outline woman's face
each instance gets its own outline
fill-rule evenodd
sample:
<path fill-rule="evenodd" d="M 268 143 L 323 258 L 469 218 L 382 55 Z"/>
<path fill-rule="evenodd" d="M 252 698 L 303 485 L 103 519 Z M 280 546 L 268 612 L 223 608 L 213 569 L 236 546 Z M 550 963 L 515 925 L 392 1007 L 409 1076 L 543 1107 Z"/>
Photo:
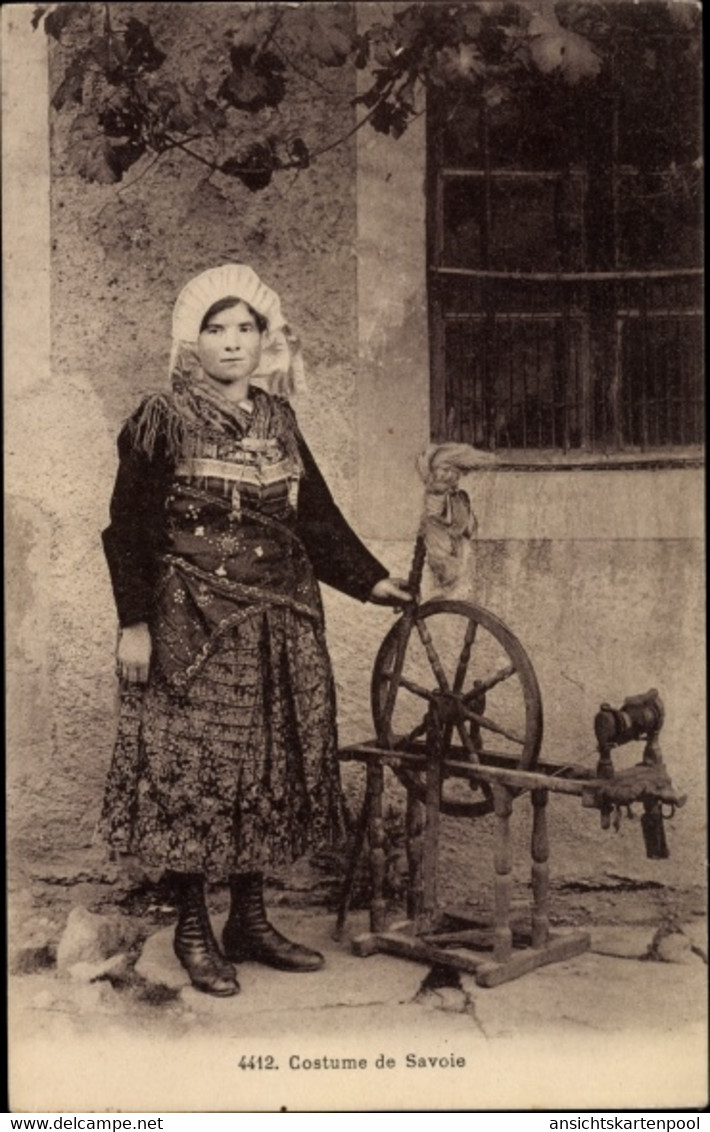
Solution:
<path fill-rule="evenodd" d="M 242 301 L 212 316 L 206 326 L 199 335 L 197 346 L 199 359 L 203 369 L 208 376 L 222 386 L 226 387 L 245 380 L 257 369 L 261 357 L 262 337 L 253 315 Z"/>

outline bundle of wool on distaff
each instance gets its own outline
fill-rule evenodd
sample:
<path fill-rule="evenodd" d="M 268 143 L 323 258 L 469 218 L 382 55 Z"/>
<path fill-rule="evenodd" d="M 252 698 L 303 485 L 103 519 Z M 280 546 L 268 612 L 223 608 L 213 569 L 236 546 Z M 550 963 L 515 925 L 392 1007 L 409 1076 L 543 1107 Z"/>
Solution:
<path fill-rule="evenodd" d="M 445 591 L 451 590 L 459 580 L 466 562 L 469 543 L 477 530 L 477 522 L 467 493 L 459 487 L 460 476 L 495 460 L 491 454 L 462 443 L 448 442 L 429 446 L 416 460 L 417 471 L 425 485 L 424 506 L 420 529 L 425 544 L 428 565 L 438 586 Z"/>

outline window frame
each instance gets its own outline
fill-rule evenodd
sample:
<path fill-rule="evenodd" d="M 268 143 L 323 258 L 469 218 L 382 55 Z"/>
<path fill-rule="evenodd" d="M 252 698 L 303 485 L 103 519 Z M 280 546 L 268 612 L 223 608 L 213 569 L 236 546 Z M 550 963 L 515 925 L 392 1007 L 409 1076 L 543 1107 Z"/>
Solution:
<path fill-rule="evenodd" d="M 671 313 L 678 319 L 697 318 L 700 331 L 700 364 L 702 368 L 703 305 L 702 300 L 702 266 L 640 269 L 620 267 L 619 185 L 637 170 L 618 161 L 619 141 L 618 101 L 615 93 L 606 109 L 609 130 L 604 157 L 611 171 L 606 188 L 607 200 L 613 203 L 611 223 L 607 223 L 607 247 L 590 267 L 587 254 L 588 218 L 587 198 L 591 179 L 589 153 L 585 164 L 570 164 L 567 169 L 495 167 L 491 164 L 483 104 L 481 129 L 483 158 L 476 167 L 445 164 L 441 108 L 430 100 L 427 121 L 427 253 L 431 379 L 431 436 L 434 443 L 467 437 L 452 437 L 447 415 L 447 378 L 446 329 L 454 317 L 465 319 L 465 313 L 453 314 L 444 297 L 452 282 L 495 287 L 508 283 L 526 287 L 577 288 L 587 296 L 602 287 L 614 301 L 604 313 L 615 341 L 611 348 L 613 374 L 604 377 L 605 387 L 615 399 L 610 411 L 612 437 L 597 437 L 585 421 L 594 409 L 590 374 L 580 377 L 583 403 L 579 416 L 585 420 L 581 441 L 573 448 L 561 442 L 553 447 L 507 447 L 486 443 L 497 455 L 497 466 L 519 470 L 523 468 L 582 468 L 696 466 L 704 464 L 704 440 L 670 443 L 672 433 L 684 427 L 681 419 L 699 403 L 700 425 L 696 434 L 702 435 L 704 384 L 702 377 L 688 402 L 679 398 L 676 410 L 678 419 L 667 417 L 668 443 L 650 443 L 645 435 L 639 444 L 623 438 L 622 413 L 629 408 L 623 400 L 620 366 L 624 328 L 634 319 L 654 320 L 665 317 L 664 308 L 647 304 L 651 286 L 676 288 L 676 293 L 696 296 Z M 552 182 L 566 177 L 577 178 L 582 186 L 580 213 L 581 239 L 580 271 L 492 271 L 486 234 L 491 231 L 491 186 L 503 180 Z M 483 212 L 480 241 L 481 267 L 463 267 L 446 262 L 445 195 L 449 184 L 464 178 L 483 182 Z M 591 343 L 596 327 L 582 314 L 590 344 L 579 349 L 587 357 L 580 366 L 591 365 Z M 467 314 L 472 322 L 490 317 L 483 305 Z M 569 306 L 557 316 L 568 321 L 581 315 Z M 627 296 L 636 288 L 639 294 L 634 311 Z M 502 319 L 513 312 L 494 310 L 493 318 Z M 571 399 L 569 374 L 565 376 L 566 399 Z M 648 421 L 641 396 L 642 420 Z M 522 408 L 526 414 L 530 403 L 524 399 Z"/>

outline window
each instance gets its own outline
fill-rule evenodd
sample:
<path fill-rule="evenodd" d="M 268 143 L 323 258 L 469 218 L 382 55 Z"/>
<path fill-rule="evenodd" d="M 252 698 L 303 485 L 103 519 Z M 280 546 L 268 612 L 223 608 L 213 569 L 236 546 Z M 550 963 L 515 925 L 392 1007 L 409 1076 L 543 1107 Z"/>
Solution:
<path fill-rule="evenodd" d="M 512 96 L 491 107 L 462 97 L 461 91 L 432 98 L 428 116 L 429 205 L 428 238 L 433 440 L 451 439 L 513 454 L 626 452 L 686 457 L 702 445 L 704 424 L 701 265 L 701 205 L 699 32 L 674 22 L 663 5 L 613 5 L 615 23 L 601 75 L 594 81 L 572 86 L 548 76 L 528 76 Z"/>

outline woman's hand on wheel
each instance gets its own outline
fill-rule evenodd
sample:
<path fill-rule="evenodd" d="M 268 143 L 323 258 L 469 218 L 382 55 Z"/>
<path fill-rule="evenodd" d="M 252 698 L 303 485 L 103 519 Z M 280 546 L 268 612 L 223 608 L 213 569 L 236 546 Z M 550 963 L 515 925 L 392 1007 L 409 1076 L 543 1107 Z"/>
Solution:
<path fill-rule="evenodd" d="M 377 604 L 394 605 L 411 602 L 414 598 L 407 588 L 407 583 L 404 579 L 387 577 L 376 583 L 369 596 L 370 601 Z"/>
<path fill-rule="evenodd" d="M 152 642 L 148 626 L 144 621 L 121 629 L 116 656 L 116 672 L 120 679 L 128 683 L 147 683 L 152 649 Z"/>

